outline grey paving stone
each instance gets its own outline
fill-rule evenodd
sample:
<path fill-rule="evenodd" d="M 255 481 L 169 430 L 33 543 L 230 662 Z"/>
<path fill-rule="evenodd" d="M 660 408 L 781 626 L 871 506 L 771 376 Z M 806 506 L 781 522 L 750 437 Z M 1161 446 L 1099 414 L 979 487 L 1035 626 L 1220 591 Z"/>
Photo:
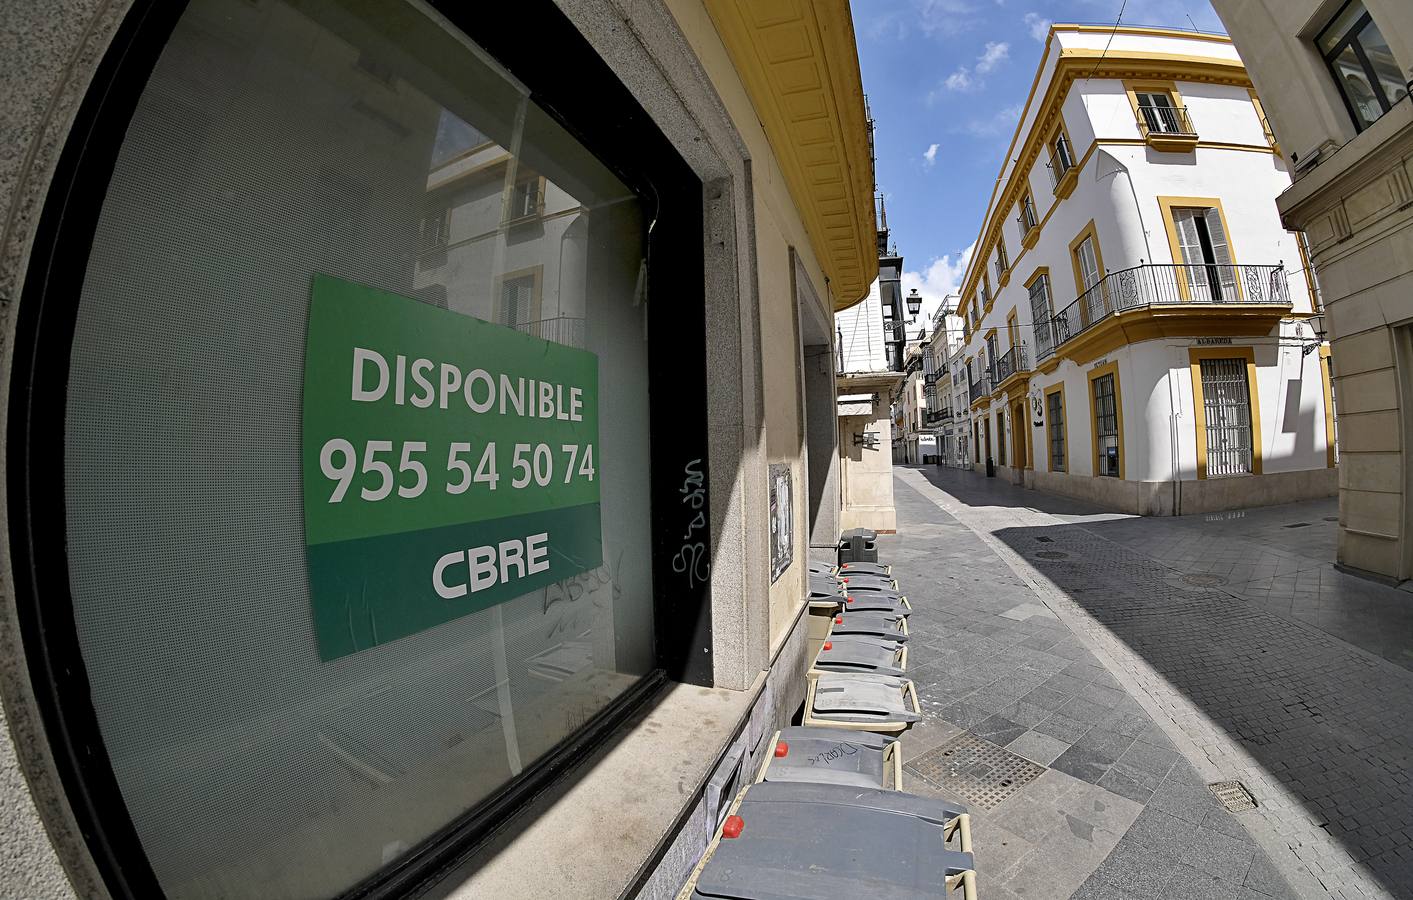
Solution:
<path fill-rule="evenodd" d="M 1089 751 L 1106 758 L 1111 764 L 1126 754 L 1135 742 L 1136 738 L 1119 734 L 1108 730 L 1100 726 L 1095 726 L 1074 743 L 1076 748 Z"/>
<path fill-rule="evenodd" d="M 1113 762 L 1111 758 L 1095 752 L 1072 746 L 1058 757 L 1051 765 L 1052 768 L 1092 784 L 1098 784 L 1100 780 L 1109 769 Z"/>
<path fill-rule="evenodd" d="M 1077 696 L 1059 708 L 1056 712 L 1075 720 L 1088 723 L 1092 726 L 1097 725 L 1109 716 L 1110 708 L 1098 705 L 1082 699 Z"/>
<path fill-rule="evenodd" d="M 1099 780 L 1098 785 L 1119 795 L 1140 803 L 1146 803 L 1152 796 L 1154 788 L 1144 784 L 1142 780 L 1114 766 L 1103 773 Z"/>
<path fill-rule="evenodd" d="M 1223 811 L 1215 799 L 1208 791 L 1174 781 L 1171 773 L 1155 792 L 1149 802 L 1150 806 L 1164 811 L 1195 824 L 1200 824 L 1208 814 L 1214 810 Z"/>
<path fill-rule="evenodd" d="M 1174 750 L 1166 749 L 1135 740 L 1124 752 L 1119 761 L 1129 768 L 1154 775 L 1160 780 L 1165 777 L 1179 758 L 1179 754 Z"/>
<path fill-rule="evenodd" d="M 1179 858 L 1195 868 L 1220 880 L 1241 884 L 1256 854 L 1256 848 L 1251 844 L 1213 830 L 1207 830 L 1200 827 L 1194 832 L 1192 840 L 1178 852 Z"/>
<path fill-rule="evenodd" d="M 1053 736 L 1028 729 L 1005 746 L 1008 750 L 1041 765 L 1048 766 L 1062 753 L 1069 748 L 1069 744 Z"/>
<path fill-rule="evenodd" d="M 1001 709 L 998 713 L 1013 721 L 1031 728 L 1043 721 L 1051 715 L 1052 711 L 1021 699 Z"/>
<path fill-rule="evenodd" d="M 1025 702 L 1052 712 L 1063 706 L 1070 701 L 1071 696 L 1064 694 L 1043 685 L 1020 698 Z"/>
<path fill-rule="evenodd" d="M 1125 840 L 1131 840 L 1146 846 L 1171 852 L 1188 845 L 1196 834 L 1197 825 L 1150 806 L 1142 811 L 1124 836 Z"/>
<path fill-rule="evenodd" d="M 1264 897 L 1283 898 L 1291 896 L 1290 888 L 1281 872 L 1275 867 L 1265 853 L 1256 853 L 1243 879 L 1243 886 L 1247 890 Z"/>
<path fill-rule="evenodd" d="M 1033 730 L 1055 737 L 1069 744 L 1073 744 L 1091 728 L 1090 724 L 1078 721 L 1058 713 L 1053 713 L 1037 725 L 1033 726 Z"/>
<path fill-rule="evenodd" d="M 999 715 L 994 715 L 989 717 L 971 731 L 983 739 L 999 745 L 1004 746 L 1027 731 L 1027 727 L 1016 723 Z"/>

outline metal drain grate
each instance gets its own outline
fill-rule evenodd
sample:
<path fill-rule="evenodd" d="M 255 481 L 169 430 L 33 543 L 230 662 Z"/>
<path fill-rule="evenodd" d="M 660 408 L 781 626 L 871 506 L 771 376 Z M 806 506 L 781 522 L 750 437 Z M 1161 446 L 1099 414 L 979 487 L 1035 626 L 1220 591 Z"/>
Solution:
<path fill-rule="evenodd" d="M 1061 551 L 1039 551 L 1034 555 L 1038 558 L 1050 560 L 1054 560 L 1065 559 L 1069 557 L 1068 553 Z"/>
<path fill-rule="evenodd" d="M 1001 747 L 968 734 L 964 734 L 922 755 L 908 764 L 917 774 L 983 810 L 991 810 L 1044 772 L 1044 768 Z"/>
<path fill-rule="evenodd" d="M 1292 528 L 1309 527 L 1311 523 L 1305 522 L 1300 522 L 1296 523 L 1289 524 L 1282 526 L 1285 528 Z"/>
<path fill-rule="evenodd" d="M 1214 795 L 1229 812 L 1239 812 L 1254 809 L 1258 806 L 1254 797 L 1240 781 L 1227 781 L 1209 784 L 1209 788 Z"/>
<path fill-rule="evenodd" d="M 1224 585 L 1228 583 L 1228 579 L 1222 576 L 1210 574 L 1196 573 L 1182 575 L 1180 579 L 1183 583 L 1193 586 L 1204 587 L 1215 587 Z"/>

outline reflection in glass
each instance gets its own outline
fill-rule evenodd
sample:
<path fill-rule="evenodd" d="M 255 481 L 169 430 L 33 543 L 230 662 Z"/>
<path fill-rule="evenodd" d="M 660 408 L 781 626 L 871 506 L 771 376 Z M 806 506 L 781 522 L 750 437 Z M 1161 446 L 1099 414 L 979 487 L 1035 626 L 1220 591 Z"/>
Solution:
<path fill-rule="evenodd" d="M 309 897 L 337 894 L 396 859 L 509 782 L 652 668 L 646 311 L 638 292 L 645 232 L 637 198 L 493 63 L 419 3 L 299 3 L 193 0 L 163 52 L 127 132 L 93 245 L 76 324 L 67 409 L 65 486 L 74 613 L 103 737 L 133 823 L 168 897 Z M 321 665 L 314 642 L 304 556 L 300 454 L 303 353 L 311 277 L 331 274 L 592 352 L 598 359 L 603 567 L 411 636 Z"/>

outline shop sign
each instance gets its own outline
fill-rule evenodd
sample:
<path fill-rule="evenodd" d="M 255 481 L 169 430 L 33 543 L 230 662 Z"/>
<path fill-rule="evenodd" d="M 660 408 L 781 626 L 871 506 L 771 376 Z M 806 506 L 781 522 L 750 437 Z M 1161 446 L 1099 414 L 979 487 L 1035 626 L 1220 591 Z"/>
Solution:
<path fill-rule="evenodd" d="M 601 565 L 596 355 L 387 292 L 326 276 L 315 276 L 310 303 L 303 392 L 302 461 L 307 570 L 319 656 L 326 662 L 448 622 Z"/>

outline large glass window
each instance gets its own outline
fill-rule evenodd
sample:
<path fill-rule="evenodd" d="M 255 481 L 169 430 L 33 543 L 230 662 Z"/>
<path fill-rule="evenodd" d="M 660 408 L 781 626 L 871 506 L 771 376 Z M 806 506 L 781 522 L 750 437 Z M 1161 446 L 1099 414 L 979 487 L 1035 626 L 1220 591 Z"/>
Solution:
<path fill-rule="evenodd" d="M 180 19 L 135 110 L 103 206 L 78 304 L 67 392 L 65 491 L 72 610 L 101 735 L 131 820 L 168 897 L 317 897 L 338 894 L 384 867 L 513 781 L 653 668 L 647 314 L 640 287 L 646 233 L 639 199 L 484 53 L 421 4 L 194 0 Z"/>
<path fill-rule="evenodd" d="M 1319 35 L 1316 42 L 1328 65 L 1358 131 L 1364 130 L 1408 94 L 1408 85 L 1401 68 L 1377 25 L 1359 0 L 1350 0 Z"/>

